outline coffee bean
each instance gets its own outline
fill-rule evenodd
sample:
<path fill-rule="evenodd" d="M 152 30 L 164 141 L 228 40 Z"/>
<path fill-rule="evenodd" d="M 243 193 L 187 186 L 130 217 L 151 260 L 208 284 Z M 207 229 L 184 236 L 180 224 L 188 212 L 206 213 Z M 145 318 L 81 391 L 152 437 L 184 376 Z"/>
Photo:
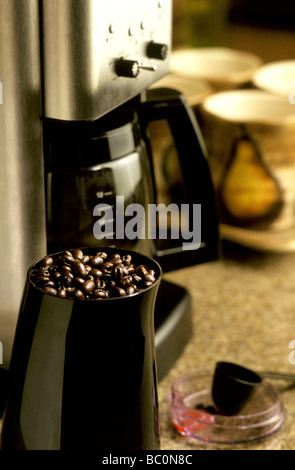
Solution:
<path fill-rule="evenodd" d="M 127 267 L 123 267 L 123 275 L 125 276 L 129 274 L 129 271 Z"/>
<path fill-rule="evenodd" d="M 94 256 L 90 259 L 88 263 L 89 263 L 89 264 L 92 268 L 97 267 L 103 264 L 103 258 L 101 256 L 97 255 L 95 256 Z"/>
<path fill-rule="evenodd" d="M 144 279 L 145 281 L 149 281 L 153 283 L 155 282 L 155 277 L 150 274 L 149 275 L 148 273 L 144 275 Z"/>
<path fill-rule="evenodd" d="M 121 265 L 121 267 L 123 266 L 121 258 L 119 254 L 113 254 L 110 259 L 109 261 L 115 266 L 116 265 Z"/>
<path fill-rule="evenodd" d="M 69 286 L 71 287 L 66 287 L 65 289 L 67 293 L 74 293 L 76 290 L 77 289 L 73 286 Z"/>
<path fill-rule="evenodd" d="M 85 297 L 84 293 L 80 290 L 79 291 L 78 289 L 74 291 L 74 297 L 78 299 L 84 300 L 85 298 Z"/>
<path fill-rule="evenodd" d="M 64 272 L 71 272 L 71 267 L 67 265 L 62 265 L 60 269 L 61 273 L 64 274 L 66 273 Z"/>
<path fill-rule="evenodd" d="M 45 283 L 46 288 L 47 286 L 54 287 L 55 287 L 55 282 L 53 281 L 49 281 Z"/>
<path fill-rule="evenodd" d="M 125 287 L 127 287 L 131 285 L 132 283 L 132 276 L 128 275 L 128 276 L 123 277 L 120 282 L 120 286 Z"/>
<path fill-rule="evenodd" d="M 129 273 L 127 274 L 131 274 L 135 273 L 135 269 L 134 266 L 130 265 L 132 266 L 127 265 L 129 266 L 125 267 L 125 270 Z"/>
<path fill-rule="evenodd" d="M 116 289 L 114 289 L 119 296 L 126 296 L 126 292 L 122 287 L 121 289 L 118 285 L 117 287 L 114 288 Z"/>
<path fill-rule="evenodd" d="M 67 296 L 67 292 L 66 290 L 62 288 L 63 289 L 59 289 L 57 295 L 59 296 L 57 297 L 66 298 Z"/>
<path fill-rule="evenodd" d="M 112 273 L 108 271 L 104 271 L 103 274 L 103 278 L 106 282 L 110 282 L 108 281 L 112 280 Z"/>
<path fill-rule="evenodd" d="M 40 268 L 38 269 L 36 274 L 40 276 L 46 275 L 44 276 L 49 276 L 49 267 L 47 266 L 40 266 L 42 267 L 38 267 Z"/>
<path fill-rule="evenodd" d="M 95 298 L 104 298 L 108 297 L 108 292 L 104 290 L 100 289 L 95 289 L 93 293 Z"/>
<path fill-rule="evenodd" d="M 72 265 L 72 269 L 75 274 L 80 277 L 86 276 L 88 273 L 85 266 L 83 262 L 77 259 L 77 260 L 74 261 Z"/>
<path fill-rule="evenodd" d="M 110 289 L 114 289 L 115 288 L 117 284 L 115 280 L 111 279 L 108 281 L 108 285 Z"/>
<path fill-rule="evenodd" d="M 127 295 L 132 295 L 136 292 L 135 291 L 134 287 L 130 285 L 130 286 L 127 287 L 126 290 Z"/>
<path fill-rule="evenodd" d="M 81 259 L 82 260 L 84 255 L 82 250 L 78 249 L 75 249 L 74 251 L 73 249 L 72 256 L 75 258 Z"/>
<path fill-rule="evenodd" d="M 147 268 L 145 266 L 141 265 L 139 265 L 136 269 L 136 273 L 141 276 L 141 275 L 145 275 L 148 274 Z"/>
<path fill-rule="evenodd" d="M 73 280 L 73 284 L 78 288 L 76 289 L 80 289 L 81 285 L 84 284 L 85 280 L 84 278 L 80 277 L 75 277 Z"/>
<path fill-rule="evenodd" d="M 102 277 L 103 274 L 102 271 L 96 268 L 93 268 L 89 273 L 90 276 L 91 274 L 94 278 L 98 278 Z"/>
<path fill-rule="evenodd" d="M 71 264 L 74 260 L 73 256 L 70 254 L 72 253 L 66 252 L 67 253 L 63 255 L 63 259 L 64 263 L 66 263 Z"/>
<path fill-rule="evenodd" d="M 44 275 L 42 276 L 38 276 L 36 279 L 37 283 L 44 283 L 49 281 L 50 279 L 50 277 L 48 276 L 44 276 Z"/>
<path fill-rule="evenodd" d="M 125 255 L 122 258 L 123 261 L 126 266 L 130 266 L 132 259 L 131 255 L 129 254 Z"/>
<path fill-rule="evenodd" d="M 72 255 L 71 251 L 67 250 L 66 249 L 63 253 L 63 257 L 66 256 L 73 257 L 73 253 Z"/>
<path fill-rule="evenodd" d="M 105 289 L 107 284 L 105 280 L 103 279 L 97 279 L 95 282 L 95 284 L 96 288 Z"/>
<path fill-rule="evenodd" d="M 152 285 L 154 283 L 151 281 L 146 281 L 142 284 L 146 287 L 148 287 Z"/>
<path fill-rule="evenodd" d="M 116 267 L 116 264 L 112 270 L 112 274 L 114 279 L 119 281 L 120 280 L 121 280 L 124 274 L 123 268 L 121 267 Z"/>
<path fill-rule="evenodd" d="M 86 280 L 81 286 L 80 288 L 83 293 L 89 293 L 93 291 L 95 287 L 95 284 L 93 280 Z"/>
<path fill-rule="evenodd" d="M 136 274 L 133 274 L 132 277 L 134 283 L 137 284 L 141 283 L 142 282 L 142 278 Z"/>
<path fill-rule="evenodd" d="M 66 274 L 67 275 L 62 275 L 58 280 L 59 284 L 65 286 L 63 287 L 68 287 L 72 286 L 72 277 Z"/>
<path fill-rule="evenodd" d="M 52 266 L 54 263 L 54 261 L 52 257 L 50 256 L 46 257 L 43 260 L 43 264 L 46 266 Z"/>
<path fill-rule="evenodd" d="M 103 263 L 103 268 L 108 270 L 113 267 L 113 263 L 111 261 L 107 261 Z"/>
<path fill-rule="evenodd" d="M 54 288 L 49 286 L 45 286 L 43 289 L 46 293 L 56 296 L 57 294 L 57 290 Z"/>

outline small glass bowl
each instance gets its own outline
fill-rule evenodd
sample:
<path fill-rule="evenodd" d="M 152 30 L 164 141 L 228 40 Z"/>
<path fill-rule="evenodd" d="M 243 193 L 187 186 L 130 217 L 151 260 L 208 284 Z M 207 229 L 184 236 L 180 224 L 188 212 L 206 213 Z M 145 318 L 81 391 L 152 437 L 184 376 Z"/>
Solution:
<path fill-rule="evenodd" d="M 211 389 L 214 371 L 204 370 L 202 371 L 195 371 L 180 377 L 173 383 L 169 393 L 169 403 L 171 420 L 175 428 L 181 435 L 190 437 L 205 442 L 231 444 L 249 441 L 268 436 L 278 430 L 285 420 L 285 411 L 277 390 L 268 382 L 264 380 L 239 413 L 231 416 L 221 414 L 216 410 L 211 395 Z"/>

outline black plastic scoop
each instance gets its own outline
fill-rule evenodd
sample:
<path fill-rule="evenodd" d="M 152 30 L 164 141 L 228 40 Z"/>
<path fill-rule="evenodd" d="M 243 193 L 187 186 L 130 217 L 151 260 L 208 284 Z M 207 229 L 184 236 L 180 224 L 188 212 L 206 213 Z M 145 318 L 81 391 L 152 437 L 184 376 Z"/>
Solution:
<path fill-rule="evenodd" d="M 295 375 L 283 374 L 271 372 L 266 372 L 258 373 L 239 365 L 228 362 L 218 362 L 216 365 L 212 385 L 212 397 L 215 404 L 219 411 L 229 415 L 238 413 L 260 385 L 263 377 L 282 380 L 289 380 L 295 382 Z"/>

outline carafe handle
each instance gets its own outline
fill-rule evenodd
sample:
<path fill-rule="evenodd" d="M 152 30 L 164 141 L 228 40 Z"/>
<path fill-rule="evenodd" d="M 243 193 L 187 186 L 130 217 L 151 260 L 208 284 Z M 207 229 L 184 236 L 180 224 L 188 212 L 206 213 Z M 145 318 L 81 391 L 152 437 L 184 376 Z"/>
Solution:
<path fill-rule="evenodd" d="M 160 263 L 164 272 L 182 267 L 201 263 L 218 258 L 218 221 L 215 195 L 208 163 L 206 150 L 195 114 L 183 94 L 175 90 L 167 88 L 156 88 L 147 90 L 145 101 L 141 104 L 140 121 L 146 131 L 150 122 L 160 120 L 166 120 L 170 128 L 178 155 L 179 163 L 182 174 L 184 200 L 180 203 L 186 203 L 192 211 L 195 204 L 201 206 L 201 218 L 200 223 L 201 239 L 198 247 L 194 249 L 193 242 L 190 250 L 188 243 L 184 250 L 184 244 L 180 242 L 179 247 L 172 249 L 168 248 L 160 251 L 156 250 L 154 256 Z"/>

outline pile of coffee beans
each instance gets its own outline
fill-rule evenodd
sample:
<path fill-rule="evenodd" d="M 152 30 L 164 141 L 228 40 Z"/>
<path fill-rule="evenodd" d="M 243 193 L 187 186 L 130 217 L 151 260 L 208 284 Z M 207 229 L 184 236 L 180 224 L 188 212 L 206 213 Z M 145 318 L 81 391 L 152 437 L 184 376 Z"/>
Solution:
<path fill-rule="evenodd" d="M 131 254 L 121 255 L 117 253 L 108 254 L 102 250 L 90 255 L 85 253 L 80 249 L 73 249 L 75 250 L 65 251 L 55 256 L 48 256 L 42 259 L 38 265 L 33 268 L 30 274 L 30 278 L 36 287 L 49 294 L 63 298 L 84 299 L 102 299 L 132 295 L 152 285 L 156 280 L 155 271 L 143 265 L 134 266 Z"/>

